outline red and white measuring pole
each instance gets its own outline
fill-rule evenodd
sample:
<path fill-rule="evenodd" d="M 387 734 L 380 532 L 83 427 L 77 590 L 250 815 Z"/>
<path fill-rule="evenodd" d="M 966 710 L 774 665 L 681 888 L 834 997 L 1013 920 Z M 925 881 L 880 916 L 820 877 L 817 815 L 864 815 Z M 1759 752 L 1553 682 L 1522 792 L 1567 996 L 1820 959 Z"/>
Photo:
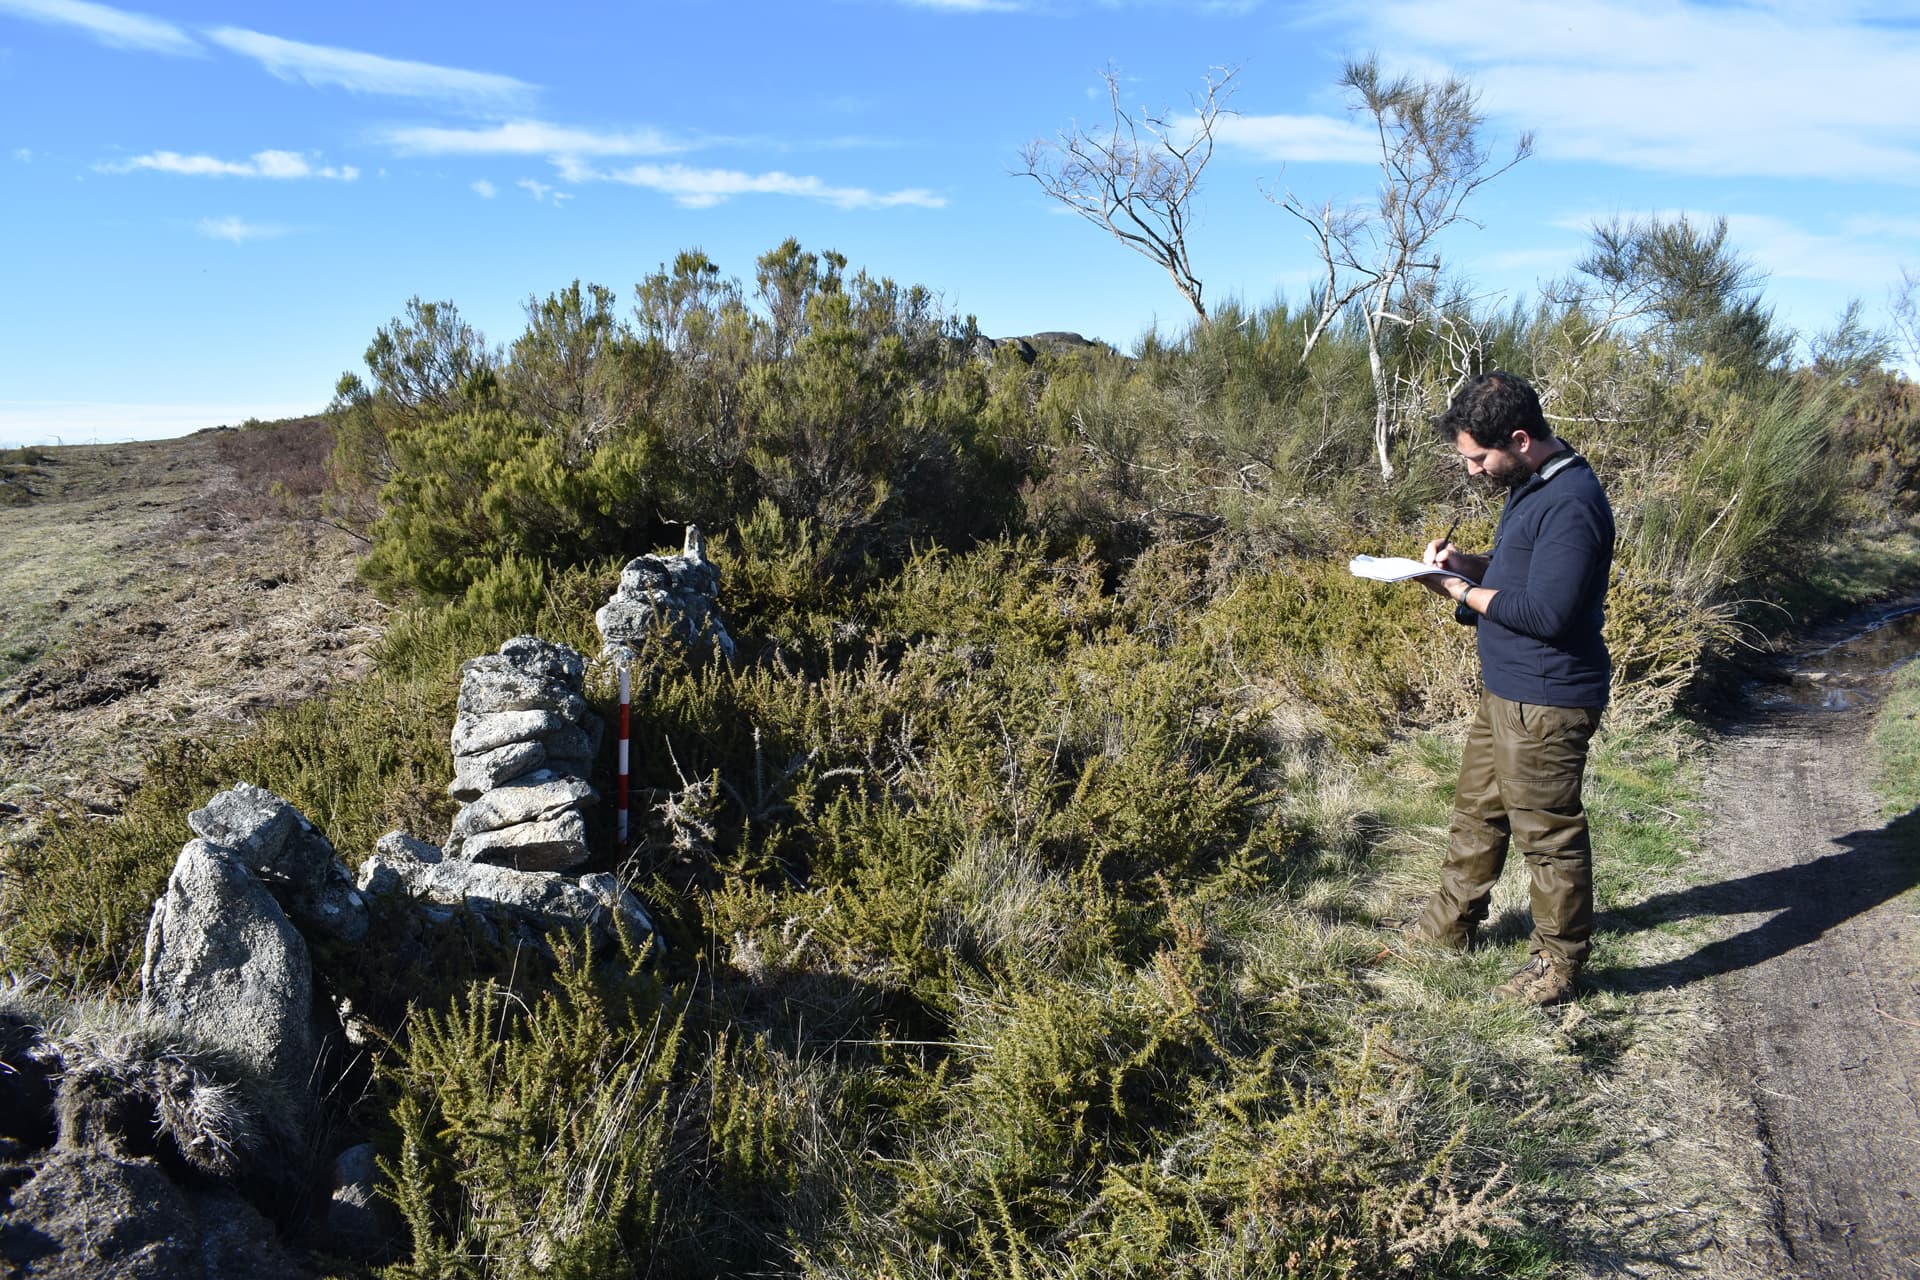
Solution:
<path fill-rule="evenodd" d="M 627 851 L 629 834 L 630 748 L 630 675 L 628 666 L 621 665 L 619 681 L 617 804 L 619 849 L 623 855 Z"/>

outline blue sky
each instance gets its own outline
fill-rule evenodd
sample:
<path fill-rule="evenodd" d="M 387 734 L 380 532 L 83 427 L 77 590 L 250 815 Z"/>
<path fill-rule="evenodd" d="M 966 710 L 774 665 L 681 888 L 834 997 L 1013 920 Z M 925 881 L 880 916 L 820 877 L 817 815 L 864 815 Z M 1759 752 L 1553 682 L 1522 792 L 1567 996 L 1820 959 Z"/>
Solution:
<path fill-rule="evenodd" d="M 1103 68 L 1114 68 L 1132 105 L 1182 107 L 1213 67 L 1237 67 L 1234 119 L 1208 172 L 1192 247 L 1209 298 L 1301 299 L 1314 273 L 1313 244 L 1267 197 L 1290 190 L 1313 202 L 1367 198 L 1376 181 L 1335 81 L 1344 57 L 1375 51 L 1388 71 L 1467 75 L 1478 87 L 1496 146 L 1533 130 L 1536 154 L 1481 192 L 1445 251 L 1482 292 L 1523 298 L 1578 259 L 1595 218 L 1679 212 L 1729 218 L 1736 247 L 1769 275 L 1768 297 L 1799 331 L 1823 330 L 1855 296 L 1877 323 L 1903 267 L 1920 272 L 1920 4 L 1641 3 L 1636 0 L 1273 3 L 1128 0 L 845 0 L 532 5 L 425 1 L 286 6 L 207 3 L 125 8 L 82 0 L 0 1 L 0 444 L 168 436 L 221 422 L 313 411 L 407 298 L 449 299 L 495 343 L 518 334 L 526 301 L 583 278 L 622 292 L 684 247 L 701 246 L 731 275 L 750 280 L 755 257 L 788 236 L 905 283 L 923 283 L 994 336 L 1066 328 L 1130 347 L 1149 326 L 1182 327 L 1191 314 L 1164 275 L 1011 174 L 1023 143 L 1104 111 Z"/>

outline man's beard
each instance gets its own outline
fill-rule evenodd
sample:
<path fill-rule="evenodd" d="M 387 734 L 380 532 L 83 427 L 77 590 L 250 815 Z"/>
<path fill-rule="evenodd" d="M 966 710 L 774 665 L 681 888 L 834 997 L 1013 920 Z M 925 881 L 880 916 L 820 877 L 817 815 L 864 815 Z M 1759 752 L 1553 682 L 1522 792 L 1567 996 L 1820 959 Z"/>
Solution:
<path fill-rule="evenodd" d="M 1510 493 L 1525 484 L 1534 474 L 1533 470 L 1526 468 L 1524 464 L 1518 464 L 1512 470 L 1499 474 L 1484 470 L 1476 479 L 1489 488 L 1497 492 Z"/>
<path fill-rule="evenodd" d="M 1539 468 L 1528 465 L 1522 457 L 1510 453 L 1505 455 L 1512 461 L 1511 469 L 1497 475 L 1491 472 L 1484 473 L 1496 487 L 1509 493 L 1513 492 L 1528 482 Z"/>

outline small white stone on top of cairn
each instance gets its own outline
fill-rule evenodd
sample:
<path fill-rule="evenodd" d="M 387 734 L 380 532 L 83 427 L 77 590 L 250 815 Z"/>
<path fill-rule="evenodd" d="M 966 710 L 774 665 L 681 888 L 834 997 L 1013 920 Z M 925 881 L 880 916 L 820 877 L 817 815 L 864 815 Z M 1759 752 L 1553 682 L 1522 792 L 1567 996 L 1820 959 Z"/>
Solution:
<path fill-rule="evenodd" d="M 585 659 L 575 650 L 528 635 L 509 639 L 498 652 L 465 662 L 456 721 L 451 736 L 455 773 L 449 794 L 466 803 L 454 820 L 446 848 L 448 858 L 490 862 L 527 871 L 560 871 L 581 865 L 588 857 L 582 808 L 599 798 L 587 781 L 602 727 L 584 700 Z"/>
<path fill-rule="evenodd" d="M 676 642 L 695 652 L 714 651 L 731 661 L 735 646 L 718 608 L 719 568 L 706 558 L 703 535 L 696 525 L 688 525 L 682 554 L 670 556 L 642 555 L 628 562 L 622 572 L 619 587 L 594 618 L 603 640 L 602 659 L 631 664 L 657 624 L 664 627 Z"/>

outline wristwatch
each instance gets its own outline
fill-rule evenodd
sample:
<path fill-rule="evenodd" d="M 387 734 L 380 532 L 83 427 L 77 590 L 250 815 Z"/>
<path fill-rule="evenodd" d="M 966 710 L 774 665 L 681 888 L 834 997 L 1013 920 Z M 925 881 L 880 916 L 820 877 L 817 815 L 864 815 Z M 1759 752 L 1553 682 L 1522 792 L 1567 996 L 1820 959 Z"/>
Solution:
<path fill-rule="evenodd" d="M 1481 616 L 1471 608 L 1467 602 L 1467 598 L 1472 586 L 1468 586 L 1455 601 L 1454 617 L 1457 622 L 1465 626 L 1477 626 Z"/>

